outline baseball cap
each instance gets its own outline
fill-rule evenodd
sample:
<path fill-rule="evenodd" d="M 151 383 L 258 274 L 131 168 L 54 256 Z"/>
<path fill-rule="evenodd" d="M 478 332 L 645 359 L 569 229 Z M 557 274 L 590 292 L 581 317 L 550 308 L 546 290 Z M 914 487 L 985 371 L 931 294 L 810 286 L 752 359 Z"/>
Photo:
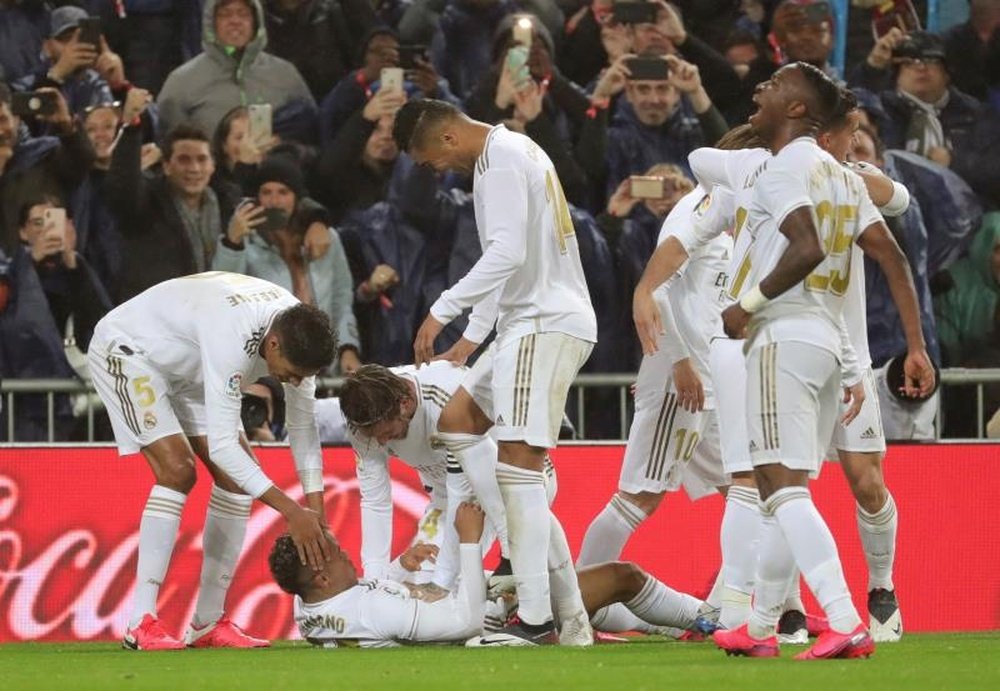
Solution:
<path fill-rule="evenodd" d="M 55 38 L 72 29 L 79 27 L 81 21 L 89 17 L 88 13 L 81 8 L 74 6 L 62 6 L 52 11 L 50 17 L 50 33 L 49 38 Z"/>
<path fill-rule="evenodd" d="M 893 49 L 893 58 L 904 58 L 924 60 L 933 59 L 944 61 L 946 56 L 944 42 L 942 38 L 937 35 L 924 31 L 915 31 L 910 34 Z"/>

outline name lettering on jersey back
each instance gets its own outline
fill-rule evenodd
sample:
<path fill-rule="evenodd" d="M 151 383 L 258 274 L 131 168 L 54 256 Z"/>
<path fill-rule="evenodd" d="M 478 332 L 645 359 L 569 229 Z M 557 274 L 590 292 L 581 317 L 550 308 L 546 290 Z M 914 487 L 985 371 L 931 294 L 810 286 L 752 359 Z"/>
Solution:
<path fill-rule="evenodd" d="M 743 185 L 743 189 L 749 189 L 754 185 L 758 177 L 766 170 L 769 159 L 767 159 L 760 164 L 751 174 L 746 177 Z"/>
<path fill-rule="evenodd" d="M 232 307 L 236 307 L 242 304 L 252 303 L 271 302 L 281 298 L 281 294 L 276 289 L 268 289 L 251 293 L 234 293 L 226 296 L 227 303 Z"/>
<path fill-rule="evenodd" d="M 300 623 L 300 631 L 305 632 L 309 632 L 319 628 L 327 629 L 336 633 L 343 633 L 346 629 L 346 620 L 342 617 L 334 615 L 314 615 L 306 618 Z"/>

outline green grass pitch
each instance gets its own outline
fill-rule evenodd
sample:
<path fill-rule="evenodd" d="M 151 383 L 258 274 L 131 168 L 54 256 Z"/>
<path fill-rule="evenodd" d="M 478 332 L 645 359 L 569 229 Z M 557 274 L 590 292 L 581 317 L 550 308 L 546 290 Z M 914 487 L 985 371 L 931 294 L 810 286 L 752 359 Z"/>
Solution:
<path fill-rule="evenodd" d="M 301 643 L 280 643 L 271 649 L 258 651 L 189 651 L 137 654 L 121 650 L 116 644 L 13 644 L 0 646 L 0 689 L 207 689 L 279 691 L 285 689 L 391 689 L 403 691 L 462 689 L 520 691 L 531 689 L 601 689 L 605 691 L 637 691 L 648 689 L 763 691 L 832 689 L 876 691 L 942 689 L 1000 689 L 1000 632 L 969 634 L 930 635 L 908 634 L 901 643 L 881 645 L 870 660 L 797 662 L 790 658 L 803 647 L 785 646 L 782 657 L 775 660 L 728 658 L 709 643 L 680 643 L 640 638 L 629 643 L 600 645 L 588 650 L 558 648 L 469 650 L 439 647 L 415 647 L 385 650 L 318 650 Z"/>

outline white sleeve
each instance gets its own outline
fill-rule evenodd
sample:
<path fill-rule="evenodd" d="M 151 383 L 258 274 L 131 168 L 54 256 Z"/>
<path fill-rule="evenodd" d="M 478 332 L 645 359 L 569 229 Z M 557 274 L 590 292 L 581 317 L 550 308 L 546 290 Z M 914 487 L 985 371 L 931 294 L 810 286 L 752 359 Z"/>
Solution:
<path fill-rule="evenodd" d="M 352 443 L 358 458 L 356 469 L 360 492 L 362 540 L 361 549 L 361 560 L 364 577 L 370 579 L 385 578 L 388 572 L 391 558 L 392 528 L 392 519 L 393 511 L 391 493 L 391 480 L 388 468 L 388 454 L 382 449 L 362 455 L 352 437 Z"/>
<path fill-rule="evenodd" d="M 862 374 L 858 357 L 852 343 L 845 319 L 841 315 L 840 324 L 841 356 L 841 374 L 842 386 L 847 387 L 853 386 L 861 380 Z"/>
<path fill-rule="evenodd" d="M 496 289 L 485 298 L 474 305 L 470 314 L 467 327 L 463 334 L 464 338 L 474 343 L 480 344 L 487 338 L 494 327 L 497 319 L 499 308 L 499 300 L 502 290 L 502 286 Z"/>
<path fill-rule="evenodd" d="M 444 535 L 435 564 L 432 582 L 441 587 L 448 590 L 452 590 L 460 569 L 459 552 L 459 539 L 454 524 L 457 508 L 461 502 L 466 501 L 473 498 L 474 494 L 466 476 L 461 471 L 448 469 L 446 483 L 447 505 L 444 515 Z"/>
<path fill-rule="evenodd" d="M 224 337 L 202 334 L 202 361 L 208 446 L 211 460 L 241 488 L 253 497 L 258 498 L 272 487 L 273 483 L 240 444 L 242 387 L 246 375 L 247 357 L 239 345 Z"/>
<path fill-rule="evenodd" d="M 294 462 L 304 493 L 322 492 L 324 488 L 323 481 L 323 462 L 317 425 L 315 417 L 315 377 L 307 377 L 299 386 L 283 385 L 286 396 L 286 426 Z"/>
<path fill-rule="evenodd" d="M 716 187 L 701 200 L 692 212 L 690 222 L 679 226 L 671 233 L 681 244 L 689 256 L 693 253 L 733 227 L 735 211 L 734 204 L 734 195 L 725 187 Z"/>
<path fill-rule="evenodd" d="M 477 181 L 482 201 L 484 237 L 487 243 L 483 254 L 469 272 L 451 288 L 442 293 L 429 311 L 440 323 L 448 323 L 465 309 L 487 298 L 493 291 L 501 289 L 507 280 L 524 262 L 526 256 L 527 224 L 527 182 L 522 172 L 509 168 L 494 169 L 490 168 Z"/>
<path fill-rule="evenodd" d="M 906 212 L 910 204 L 910 195 L 906 186 L 899 181 L 893 181 L 893 194 L 889 201 L 879 209 L 883 216 L 890 217 L 896 217 L 901 215 Z"/>
<path fill-rule="evenodd" d="M 703 147 L 695 150 L 689 154 L 689 165 L 698 182 L 707 190 L 717 186 L 732 188 L 732 183 L 729 177 L 728 165 L 729 159 L 737 152 L 707 147 Z"/>
<path fill-rule="evenodd" d="M 420 642 L 453 641 L 464 640 L 481 633 L 486 599 L 486 586 L 479 543 L 464 543 L 459 546 L 461 570 L 458 592 L 454 595 L 431 603 L 416 601 L 416 616 L 410 640 Z"/>

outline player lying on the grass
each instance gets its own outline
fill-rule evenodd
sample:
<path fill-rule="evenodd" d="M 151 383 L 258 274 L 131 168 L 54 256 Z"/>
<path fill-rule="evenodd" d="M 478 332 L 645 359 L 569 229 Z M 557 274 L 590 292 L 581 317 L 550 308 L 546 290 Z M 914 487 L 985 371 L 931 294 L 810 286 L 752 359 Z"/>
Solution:
<path fill-rule="evenodd" d="M 460 574 L 457 591 L 433 602 L 423 598 L 424 592 L 393 581 L 360 579 L 350 558 L 340 549 L 332 535 L 326 536 L 334 557 L 319 573 L 302 565 L 292 541 L 287 535 L 278 537 L 269 556 L 271 574 L 283 590 L 294 595 L 294 616 L 302 637 L 315 645 L 338 646 L 383 647 L 409 643 L 462 642 L 474 637 L 477 644 L 482 631 L 486 601 L 485 581 L 479 542 L 483 532 L 485 515 L 478 505 L 464 502 L 456 510 L 455 526 L 460 542 Z M 584 568 L 578 574 L 582 597 L 589 616 L 614 603 L 624 603 L 635 615 L 658 625 L 684 628 L 695 624 L 705 604 L 696 598 L 672 590 L 632 563 L 615 562 Z"/>

